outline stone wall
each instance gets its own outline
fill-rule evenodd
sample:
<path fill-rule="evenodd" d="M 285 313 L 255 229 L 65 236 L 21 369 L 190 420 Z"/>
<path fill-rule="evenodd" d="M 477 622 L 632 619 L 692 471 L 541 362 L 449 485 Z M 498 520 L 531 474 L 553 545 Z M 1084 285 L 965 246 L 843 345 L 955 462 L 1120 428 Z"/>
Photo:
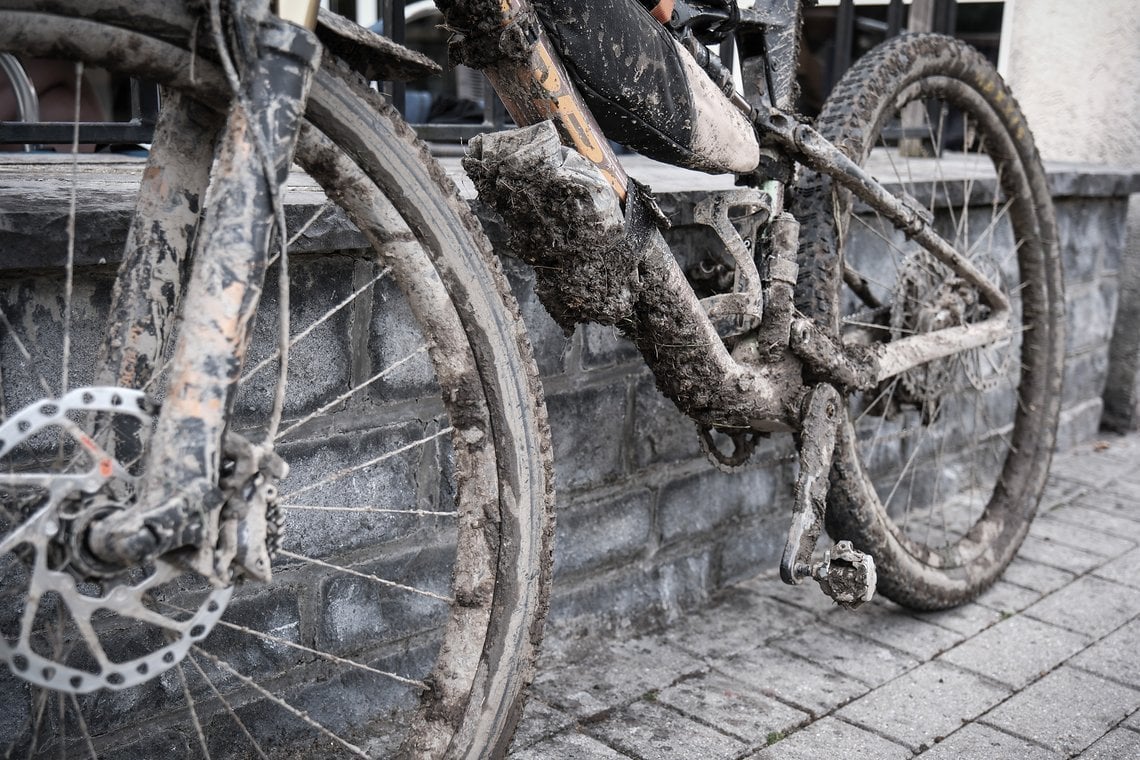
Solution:
<path fill-rule="evenodd" d="M 565 336 L 534 297 L 532 277 L 522 264 L 505 258 L 505 265 L 533 342 L 544 381 L 553 434 L 558 502 L 551 628 L 562 632 L 639 627 L 669 622 L 728 583 L 776 568 L 788 526 L 795 459 L 790 435 L 764 439 L 750 462 L 732 474 L 719 471 L 700 450 L 695 426 L 660 395 L 636 351 L 611 330 L 588 325 Z M 1130 173 L 1056 166 L 1051 172 L 1066 276 L 1068 324 L 1066 386 L 1059 445 L 1065 447 L 1094 436 L 1098 430 L 1118 288 Z M 25 204 L 0 198 L 0 247 L 9 257 L 0 298 L 6 318 L 33 332 L 40 347 L 58 339 L 63 278 L 57 273 L 61 258 L 47 252 L 46 238 L 60 240 L 61 194 L 50 202 L 16 189 Z M 272 620 L 274 629 L 322 642 L 353 638 L 354 625 L 372 622 L 371 614 L 394 616 L 382 595 L 355 582 L 319 586 L 290 566 L 271 589 L 254 589 L 230 609 L 238 620 Z M 127 223 L 128 194 L 94 170 L 82 195 L 73 341 L 77 358 L 70 385 L 86 384 L 106 310 L 115 261 L 102 241 Z M 395 422 L 376 393 L 327 426 L 336 432 L 289 447 L 294 473 L 304 482 L 315 482 L 340 466 L 338 456 L 375 438 L 429 436 L 438 409 L 425 409 Z M 375 328 L 371 343 L 338 317 L 320 328 L 326 337 L 306 348 L 305 404 L 317 409 L 323 397 L 340 392 L 318 381 L 368 372 L 364 356 L 405 339 L 391 317 L 371 316 L 358 324 Z M 295 308 L 306 309 L 306 296 L 328 289 L 335 303 L 369 274 L 356 254 L 361 238 L 334 215 L 311 228 L 295 261 L 306 282 Z M 404 457 L 375 484 L 360 486 L 360 503 L 393 493 L 432 498 L 432 485 L 449 462 L 443 446 L 431 446 L 417 459 Z M 357 552 L 361 542 L 387 530 L 384 524 L 347 517 L 329 534 L 308 527 L 303 517 L 291 524 L 306 553 Z M 364 558 L 365 566 L 382 571 L 386 562 L 414 563 L 416 573 L 445 590 L 447 581 L 432 569 L 443 566 L 448 547 L 419 547 L 410 529 L 381 556 Z M 668 233 L 680 256 L 689 256 L 705 237 L 690 221 L 692 202 L 708 190 L 681 189 L 656 181 L 662 202 L 679 224 Z M 128 717 L 147 699 L 161 700 L 174 682 L 154 680 L 142 690 L 102 695 L 104 710 Z M 0 341 L 4 391 L 37 381 L 10 338 Z M 325 705 L 324 683 L 296 669 L 298 695 L 306 704 Z M 299 227 L 322 201 L 306 191 L 291 195 L 290 219 Z M 423 381 L 412 371 L 390 382 L 396 393 Z M 293 654 L 264 647 L 249 654 L 275 663 Z M 392 666 L 426 655 L 416 650 L 391 655 Z M 0 700 L 0 720 L 23 720 Z M 397 608 L 404 617 L 430 614 L 405 605 Z M 319 490 L 330 499 L 337 495 L 331 486 Z M 49 182 L 41 175 L 28 184 Z"/>

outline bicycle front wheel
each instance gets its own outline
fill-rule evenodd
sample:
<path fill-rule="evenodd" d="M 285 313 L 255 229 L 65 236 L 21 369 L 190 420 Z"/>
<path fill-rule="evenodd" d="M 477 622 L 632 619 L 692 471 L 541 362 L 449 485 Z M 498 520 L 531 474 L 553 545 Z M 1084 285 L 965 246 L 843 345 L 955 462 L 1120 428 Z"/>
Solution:
<path fill-rule="evenodd" d="M 980 54 L 960 42 L 936 34 L 894 38 L 867 54 L 841 79 L 818 119 L 819 132 L 903 198 L 924 208 L 942 237 L 1003 289 L 1013 304 L 1009 335 L 991 345 L 969 349 L 906 371 L 851 399 L 836 447 L 827 517 L 827 529 L 834 539 L 848 539 L 877 560 L 880 593 L 920 610 L 944 608 L 968 601 L 990 585 L 1014 556 L 1027 531 L 1045 483 L 1059 414 L 1063 368 L 1063 293 L 1053 211 L 1045 174 L 1024 118 L 1004 82 Z M 797 302 L 844 341 L 871 346 L 938 329 L 985 320 L 989 312 L 972 289 L 875 211 L 861 207 L 826 177 L 808 172 L 797 187 L 794 209 L 804 223 Z"/>
<path fill-rule="evenodd" d="M 292 468 L 272 493 L 251 477 L 239 493 L 274 501 L 284 517 L 270 585 L 245 581 L 226 596 L 189 572 L 167 579 L 153 565 L 96 577 L 69 562 L 57 528 L 90 510 L 128 507 L 140 461 L 124 459 L 82 497 L 60 484 L 91 465 L 78 439 L 110 451 L 104 419 L 125 405 L 134 424 L 148 429 L 149 404 L 165 394 L 164 348 L 149 357 L 151 380 L 116 389 L 91 388 L 98 345 L 107 340 L 106 296 L 116 275 L 83 249 L 116 231 L 117 215 L 101 215 L 97 241 L 84 241 L 82 220 L 72 265 L 5 271 L 1 279 L 4 435 L 0 445 L 0 648 L 7 665 L 0 677 L 0 754 L 33 757 L 469 757 L 502 754 L 517 721 L 542 627 L 550 575 L 552 478 L 548 433 L 537 373 L 516 307 L 476 220 L 399 115 L 351 72 L 330 59 L 316 75 L 296 158 L 317 183 L 297 179 L 289 268 L 289 312 L 293 324 L 283 420 L 273 447 Z M 119 4 L 54 3 L 48 12 L 29 12 L 25 1 L 0 2 L 0 47 L 30 56 L 64 58 L 159 81 L 209 109 L 225 109 L 224 86 L 207 53 L 188 53 L 202 27 L 183 7 L 157 0 L 133 3 L 127 16 Z M 253 442 L 263 440 L 280 366 L 275 272 L 270 272 L 228 427 Z M 104 200 L 100 171 L 119 178 L 160 175 L 164 167 L 102 162 L 93 183 L 61 162 L 49 169 L 76 198 L 80 220 Z M 334 253 L 311 251 L 315 237 L 329 232 L 343 242 Z M 179 637 L 189 642 L 183 660 L 164 661 Z M 18 186 L 21 163 L 3 173 Z"/>

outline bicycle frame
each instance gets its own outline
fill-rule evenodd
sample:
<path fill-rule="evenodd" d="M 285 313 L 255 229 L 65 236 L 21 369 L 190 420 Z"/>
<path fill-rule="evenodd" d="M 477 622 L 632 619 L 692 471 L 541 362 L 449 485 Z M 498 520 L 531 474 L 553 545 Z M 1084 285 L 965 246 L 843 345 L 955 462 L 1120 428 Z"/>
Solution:
<path fill-rule="evenodd" d="M 977 289 L 993 313 L 988 320 L 962 327 L 952 327 L 895 341 L 871 356 L 850 353 L 808 320 L 793 318 L 788 332 L 779 325 L 762 328 L 766 338 L 779 337 L 787 350 L 775 356 L 768 344 L 767 358 L 757 367 L 755 352 L 736 350 L 734 357 L 721 352 L 705 309 L 685 292 L 691 289 L 669 256 L 656 255 L 668 250 L 658 236 L 651 244 L 658 277 L 669 285 L 645 294 L 643 300 L 671 313 L 685 313 L 685 328 L 675 336 L 660 335 L 634 339 L 651 347 L 684 344 L 669 337 L 700 335 L 709 342 L 700 349 L 685 348 L 664 367 L 643 349 L 662 389 L 688 414 L 704 424 L 728 428 L 741 426 L 757 430 L 798 429 L 805 386 L 797 380 L 800 364 L 841 387 L 869 389 L 882 380 L 957 351 L 980 346 L 1009 335 L 1009 301 L 1000 288 L 953 249 L 931 226 L 919 210 L 893 197 L 882 185 L 808 126 L 791 117 L 800 8 L 799 0 L 774 0 L 747 15 L 767 54 L 745 66 L 758 84 L 746 96 L 734 95 L 732 105 L 747 112 L 757 126 L 767 156 L 774 161 L 795 160 L 827 175 L 898 226 L 956 274 Z M 492 59 L 483 69 L 520 126 L 550 118 L 565 143 L 595 164 L 624 201 L 629 181 L 542 29 L 538 27 L 528 0 L 511 0 L 493 8 L 477 2 L 456 2 L 446 11 L 461 30 L 464 20 L 486 14 L 497 24 L 498 34 L 486 33 L 491 40 L 510 39 L 513 44 L 500 46 L 517 52 Z M 707 395 L 689 398 L 669 380 L 669 368 L 693 365 L 716 366 L 718 409 L 710 410 Z M 780 218 L 784 187 L 777 183 L 765 186 L 772 203 L 764 210 L 769 222 Z M 785 244 L 784 259 L 794 263 L 795 241 L 778 237 Z M 787 303 L 774 304 L 772 312 L 785 312 Z M 796 403 L 779 403 L 790 394 Z M 528 54 L 517 53 L 523 40 Z M 483 53 L 496 47 L 484 44 Z M 743 395 L 734 389 L 748 387 Z"/>
<path fill-rule="evenodd" d="M 762 158 L 752 182 L 761 189 L 729 193 L 697 210 L 697 221 L 712 227 L 736 262 L 734 292 L 699 301 L 657 228 L 643 230 L 653 206 L 625 175 L 535 18 L 528 0 L 507 0 L 501 5 L 462 0 L 444 8 L 450 26 L 459 32 L 469 64 L 481 66 L 520 126 L 550 119 L 564 143 L 592 162 L 626 205 L 628 243 L 624 248 L 600 239 L 608 273 L 638 271 L 636 304 L 622 310 L 605 303 L 566 314 L 563 300 L 589 304 L 595 293 L 621 293 L 626 282 L 605 279 L 596 262 L 599 251 L 543 250 L 540 240 L 522 257 L 534 264 L 546 308 L 567 327 L 581 320 L 617 325 L 634 341 L 655 376 L 658 388 L 699 425 L 708 449 L 727 465 L 746 461 L 757 435 L 781 430 L 798 433 L 800 461 L 791 525 L 781 564 L 781 579 L 792 584 L 817 573 L 811 564 L 815 543 L 822 531 L 831 462 L 845 391 L 868 390 L 905 370 L 1010 336 L 1010 304 L 1005 293 L 934 231 L 924 210 L 898 199 L 846 155 L 792 115 L 797 41 L 801 9 L 798 0 L 774 0 L 749 16 L 761 38 L 762 56 L 747 67 L 757 82 L 747 97 L 737 94 L 724 106 L 743 110 L 756 127 Z M 823 173 L 896 225 L 976 291 L 991 313 L 982 322 L 940 329 L 868 347 L 845 345 L 824 326 L 795 313 L 799 224 L 783 209 L 784 183 L 771 177 L 790 176 L 795 162 Z M 875 585 L 874 565 L 869 558 L 844 546 L 835 558 L 853 569 L 854 583 L 827 593 L 853 607 L 869 599 Z M 729 222 L 727 210 L 744 205 L 768 230 L 768 249 L 755 258 Z M 713 322 L 723 316 L 752 323 L 728 348 Z M 714 449 L 710 428 L 729 434 L 735 448 L 729 456 Z M 544 223 L 574 225 L 576 219 L 560 217 L 564 210 L 550 207 Z M 511 145 L 485 162 L 507 164 L 520 147 Z M 528 167 L 519 167 L 517 183 L 524 186 L 535 164 L 528 145 Z M 476 161 L 483 160 L 490 137 L 472 145 Z M 558 272 L 556 282 L 543 283 L 548 271 Z M 829 560 L 825 557 L 819 577 L 823 585 Z M 538 163 L 558 164 L 551 154 Z"/>

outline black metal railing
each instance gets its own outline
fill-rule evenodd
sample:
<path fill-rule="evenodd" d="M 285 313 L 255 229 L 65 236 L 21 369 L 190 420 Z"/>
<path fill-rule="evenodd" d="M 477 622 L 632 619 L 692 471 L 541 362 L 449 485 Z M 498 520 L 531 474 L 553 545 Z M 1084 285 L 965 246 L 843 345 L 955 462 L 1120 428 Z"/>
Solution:
<path fill-rule="evenodd" d="M 851 65 L 859 52 L 856 43 L 861 34 L 885 39 L 903 31 L 905 10 L 903 0 L 888 0 L 885 19 L 859 12 L 853 0 L 841 0 L 835 10 L 834 42 L 828 67 L 826 86 L 828 91 Z M 125 120 L 104 122 L 84 122 L 79 125 L 79 143 L 112 144 L 150 143 L 158 107 L 157 87 L 131 80 L 129 114 Z M 478 123 L 414 123 L 414 127 L 422 139 L 443 143 L 465 141 L 479 133 L 502 128 L 508 124 L 508 115 L 491 88 L 485 84 L 482 88 L 482 121 Z M 45 122 L 29 123 L 10 121 L 0 123 L 0 144 L 67 144 L 74 139 L 75 124 L 67 122 Z M 386 36 L 401 44 L 406 42 L 406 0 L 359 0 L 378 3 L 378 16 Z M 956 15 L 956 0 L 933 0 L 931 31 L 954 32 Z M 401 113 L 407 115 L 408 89 L 404 82 L 387 82 L 379 84 Z M 356 8 L 356 2 L 338 8 L 334 1 L 334 10 L 350 10 Z M 731 42 L 721 52 L 731 55 Z"/>

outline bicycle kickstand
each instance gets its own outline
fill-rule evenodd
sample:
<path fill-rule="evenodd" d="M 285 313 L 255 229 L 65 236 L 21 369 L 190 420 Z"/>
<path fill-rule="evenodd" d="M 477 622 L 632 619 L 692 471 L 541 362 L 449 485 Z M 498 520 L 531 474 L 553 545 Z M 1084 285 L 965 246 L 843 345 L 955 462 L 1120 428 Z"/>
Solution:
<path fill-rule="evenodd" d="M 873 557 L 855 549 L 849 541 L 839 541 L 826 552 L 823 561 L 811 565 L 812 556 L 823 527 L 832 458 L 841 417 L 840 410 L 842 398 L 833 386 L 823 383 L 813 387 L 807 397 L 798 440 L 799 471 L 794 491 L 793 516 L 780 566 L 781 579 L 786 583 L 796 585 L 809 575 L 819 583 L 823 591 L 838 604 L 848 609 L 855 609 L 872 598 L 877 580 Z"/>

